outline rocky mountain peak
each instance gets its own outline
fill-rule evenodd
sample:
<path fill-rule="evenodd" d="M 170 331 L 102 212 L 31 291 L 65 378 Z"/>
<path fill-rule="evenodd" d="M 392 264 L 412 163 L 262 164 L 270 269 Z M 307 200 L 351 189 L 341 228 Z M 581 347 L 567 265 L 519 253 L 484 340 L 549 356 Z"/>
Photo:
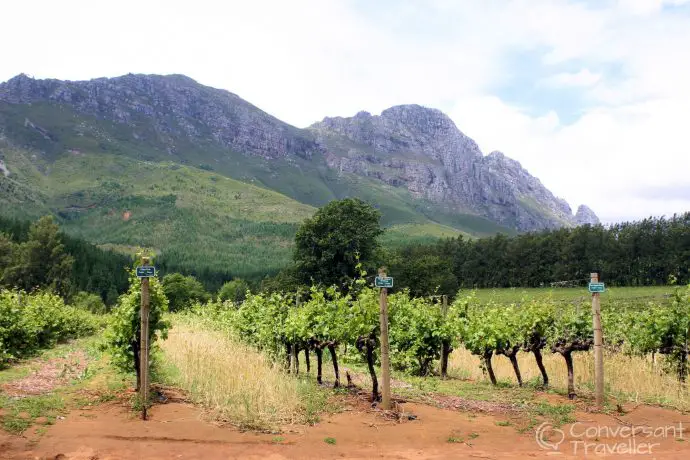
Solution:
<path fill-rule="evenodd" d="M 591 208 L 585 205 L 580 205 L 577 210 L 575 216 L 575 220 L 578 225 L 587 225 L 585 224 L 595 225 L 600 223 L 600 219 L 598 217 Z"/>

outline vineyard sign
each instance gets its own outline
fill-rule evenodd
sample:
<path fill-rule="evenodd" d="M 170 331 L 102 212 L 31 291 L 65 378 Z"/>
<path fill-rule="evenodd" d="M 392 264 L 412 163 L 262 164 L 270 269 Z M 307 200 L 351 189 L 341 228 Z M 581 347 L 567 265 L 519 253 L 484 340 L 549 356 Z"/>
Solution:
<path fill-rule="evenodd" d="M 147 278 L 154 277 L 156 272 L 156 270 L 154 266 L 138 266 L 140 267 L 136 267 L 136 276 L 139 278 Z"/>
<path fill-rule="evenodd" d="M 375 279 L 375 287 L 380 288 L 392 288 L 393 286 L 393 277 L 387 277 L 377 276 Z"/>
<path fill-rule="evenodd" d="M 592 293 L 601 293 L 605 292 L 605 283 L 595 283 L 591 282 L 588 286 L 589 288 L 589 292 Z"/>

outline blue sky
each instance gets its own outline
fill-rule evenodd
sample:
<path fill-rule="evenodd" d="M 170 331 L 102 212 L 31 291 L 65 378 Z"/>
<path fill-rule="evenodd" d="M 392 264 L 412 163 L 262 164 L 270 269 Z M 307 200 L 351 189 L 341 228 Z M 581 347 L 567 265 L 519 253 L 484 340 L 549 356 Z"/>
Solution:
<path fill-rule="evenodd" d="M 84 79 L 133 73 L 183 73 L 207 85 L 228 89 L 282 119 L 302 128 L 326 116 L 350 116 L 363 109 L 375 114 L 394 104 L 417 103 L 445 111 L 464 133 L 475 139 L 486 154 L 496 149 L 517 160 L 574 208 L 585 202 L 607 222 L 690 210 L 690 143 L 686 134 L 690 111 L 690 0 L 309 0 L 197 1 L 125 0 L 108 4 L 83 0 L 4 2 L 0 41 L 4 43 L 0 81 L 22 72 L 41 78 Z"/>

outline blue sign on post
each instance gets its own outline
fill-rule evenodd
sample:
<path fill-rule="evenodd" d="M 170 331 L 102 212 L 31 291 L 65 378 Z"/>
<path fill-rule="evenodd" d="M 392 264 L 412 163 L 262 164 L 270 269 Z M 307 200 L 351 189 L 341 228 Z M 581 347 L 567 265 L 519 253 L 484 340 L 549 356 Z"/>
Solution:
<path fill-rule="evenodd" d="M 588 286 L 589 292 L 592 293 L 601 293 L 605 292 L 605 283 L 592 283 L 590 282 Z"/>
<path fill-rule="evenodd" d="M 154 277 L 156 273 L 156 270 L 154 266 L 138 266 L 140 267 L 136 267 L 136 276 L 139 278 L 147 278 Z"/>
<path fill-rule="evenodd" d="M 375 287 L 380 288 L 392 288 L 393 286 L 393 277 L 385 277 L 377 276 L 375 279 Z"/>

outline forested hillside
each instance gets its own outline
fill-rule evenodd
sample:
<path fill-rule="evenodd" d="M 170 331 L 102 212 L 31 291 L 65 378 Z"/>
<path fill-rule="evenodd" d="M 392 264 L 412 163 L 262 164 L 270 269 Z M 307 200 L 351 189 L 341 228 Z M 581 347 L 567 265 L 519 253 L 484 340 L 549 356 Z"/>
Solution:
<path fill-rule="evenodd" d="M 34 223 L 0 217 L 0 287 L 17 287 L 29 291 L 36 289 L 48 288 L 66 297 L 71 297 L 79 292 L 84 291 L 96 294 L 109 305 L 114 304 L 119 294 L 126 290 L 128 281 L 126 269 L 131 266 L 132 258 L 110 251 L 103 250 L 83 240 L 58 233 L 58 227 L 49 216 Z"/>

